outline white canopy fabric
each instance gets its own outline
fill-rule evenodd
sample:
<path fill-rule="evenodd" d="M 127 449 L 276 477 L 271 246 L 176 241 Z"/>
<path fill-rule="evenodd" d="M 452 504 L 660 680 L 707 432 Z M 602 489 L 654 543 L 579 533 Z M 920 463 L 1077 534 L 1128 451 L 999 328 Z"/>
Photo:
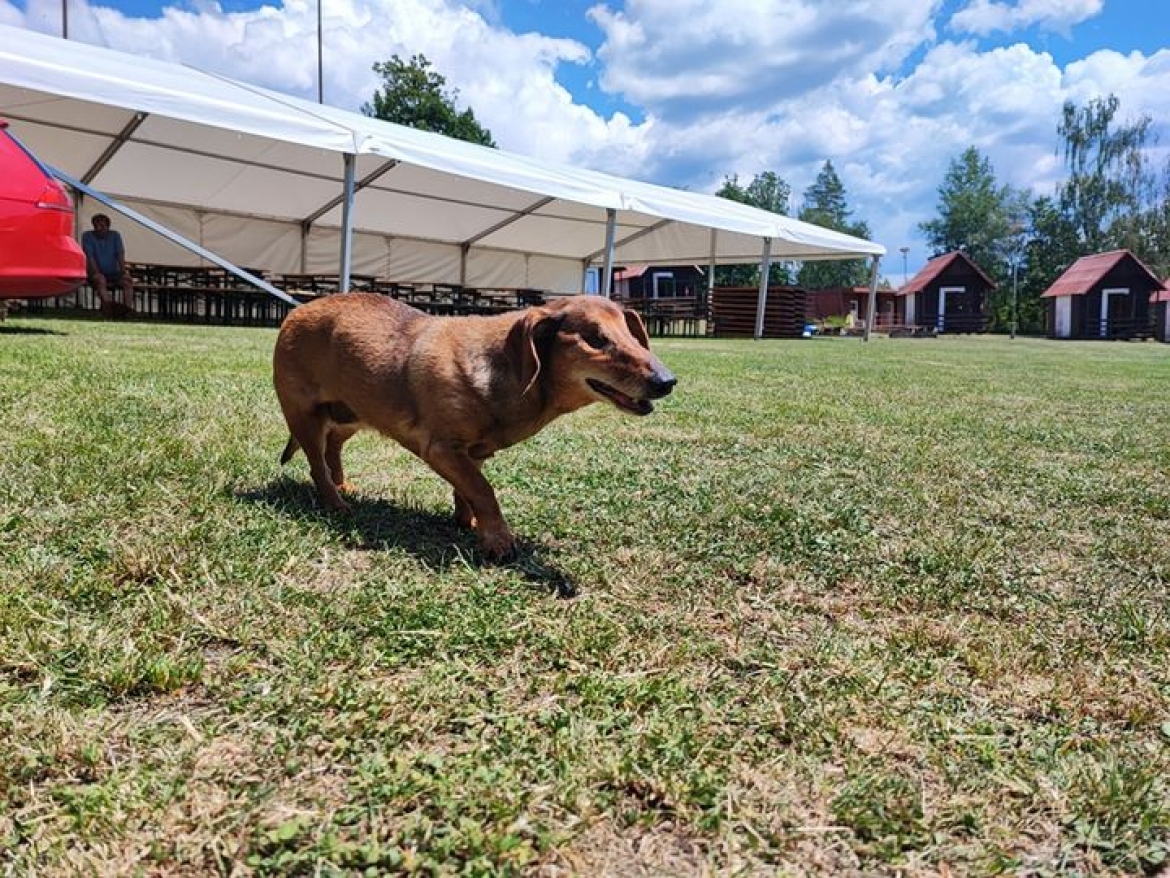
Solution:
<path fill-rule="evenodd" d="M 354 156 L 352 271 L 389 279 L 581 291 L 584 269 L 604 260 L 608 211 L 615 211 L 615 263 L 755 263 L 770 238 L 772 260 L 807 260 L 880 256 L 886 251 L 880 245 L 710 195 L 682 191 L 490 149 L 287 96 L 195 69 L 0 25 L 0 114 L 42 160 L 241 266 L 278 272 L 336 271 L 341 246 L 346 156 Z M 118 223 L 132 260 L 186 264 L 199 258 L 145 229 Z M 80 212 L 84 223 L 98 207 L 85 203 Z"/>

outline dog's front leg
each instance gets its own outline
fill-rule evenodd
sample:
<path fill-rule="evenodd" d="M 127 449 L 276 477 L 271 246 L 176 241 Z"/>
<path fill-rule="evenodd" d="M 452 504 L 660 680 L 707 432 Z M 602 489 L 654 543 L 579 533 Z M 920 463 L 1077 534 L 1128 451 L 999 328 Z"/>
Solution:
<path fill-rule="evenodd" d="M 471 458 L 463 449 L 434 442 L 426 451 L 423 459 L 454 488 L 456 503 L 456 515 L 461 524 L 470 524 L 473 520 L 477 531 L 480 548 L 489 559 L 501 560 L 513 555 L 516 540 L 502 515 L 493 489 L 481 471 L 482 462 Z"/>

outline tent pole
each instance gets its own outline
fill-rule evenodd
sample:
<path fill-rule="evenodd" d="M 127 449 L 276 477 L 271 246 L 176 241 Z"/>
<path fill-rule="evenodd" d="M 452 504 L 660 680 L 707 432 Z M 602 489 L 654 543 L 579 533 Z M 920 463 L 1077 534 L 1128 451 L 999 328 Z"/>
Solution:
<path fill-rule="evenodd" d="M 864 341 L 869 341 L 876 314 L 876 294 L 880 264 L 880 257 L 875 255 L 871 259 L 872 265 L 869 286 L 869 292 L 867 314 L 864 336 Z"/>
<path fill-rule="evenodd" d="M 771 249 L 772 241 L 771 237 L 764 237 L 763 250 L 761 260 L 759 293 L 754 338 L 758 340 L 763 338 L 771 259 Z"/>
<path fill-rule="evenodd" d="M 352 252 L 353 222 L 353 214 L 356 156 L 347 152 L 344 156 L 344 191 L 339 278 L 339 291 L 349 291 L 350 287 Z"/>
<path fill-rule="evenodd" d="M 602 295 L 608 299 L 612 297 L 612 281 L 614 262 L 614 246 L 616 223 L 616 209 L 607 207 L 606 236 L 604 271 L 602 282 Z"/>
<path fill-rule="evenodd" d="M 708 309 L 713 298 L 715 283 L 715 276 L 717 252 L 717 240 L 718 232 L 714 228 L 710 230 L 710 252 L 705 296 L 702 305 L 704 312 Z"/>

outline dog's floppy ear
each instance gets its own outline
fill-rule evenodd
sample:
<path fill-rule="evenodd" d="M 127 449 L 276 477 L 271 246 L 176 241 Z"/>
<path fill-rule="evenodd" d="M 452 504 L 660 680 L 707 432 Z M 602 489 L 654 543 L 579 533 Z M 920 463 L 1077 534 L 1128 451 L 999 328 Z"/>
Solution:
<path fill-rule="evenodd" d="M 553 321 L 545 308 L 530 308 L 515 322 L 509 331 L 505 343 L 505 355 L 521 388 L 521 395 L 525 395 L 535 382 L 541 370 L 541 359 L 538 350 L 538 344 L 552 327 Z"/>
<path fill-rule="evenodd" d="M 643 322 L 639 314 L 635 311 L 626 309 L 623 312 L 629 330 L 638 342 L 647 350 L 650 348 L 649 338 Z"/>

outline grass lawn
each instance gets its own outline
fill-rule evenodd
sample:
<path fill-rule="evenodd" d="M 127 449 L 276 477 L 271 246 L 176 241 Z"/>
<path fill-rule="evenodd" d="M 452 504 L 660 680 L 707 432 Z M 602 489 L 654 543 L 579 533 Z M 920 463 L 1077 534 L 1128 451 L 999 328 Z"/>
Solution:
<path fill-rule="evenodd" d="M 359 488 L 350 517 L 317 510 L 303 457 L 279 469 L 285 431 L 269 378 L 274 331 L 10 318 L 0 337 L 0 874 L 427 873 L 590 875 L 1156 872 L 1170 862 L 1170 345 L 987 338 L 773 342 L 659 341 L 655 347 L 681 383 L 650 418 L 628 418 L 601 404 L 562 420 L 487 465 L 507 516 L 524 543 L 520 561 L 503 567 L 479 564 L 472 539 L 449 522 L 449 488 L 397 445 L 368 435 L 349 443 L 347 472 Z"/>

